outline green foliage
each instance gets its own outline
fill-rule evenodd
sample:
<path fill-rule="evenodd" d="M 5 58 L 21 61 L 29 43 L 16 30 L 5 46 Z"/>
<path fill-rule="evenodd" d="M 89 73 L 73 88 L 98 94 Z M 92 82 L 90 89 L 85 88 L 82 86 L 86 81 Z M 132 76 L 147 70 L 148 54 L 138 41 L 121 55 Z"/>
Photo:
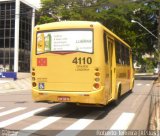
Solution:
<path fill-rule="evenodd" d="M 63 20 L 82 20 L 97 21 L 103 24 L 129 44 L 132 47 L 135 60 L 136 59 L 141 60 L 141 56 L 145 53 L 151 53 L 156 50 L 152 47 L 157 44 L 157 40 L 152 36 L 143 28 L 136 23 L 131 23 L 132 18 L 133 19 L 139 22 L 157 36 L 157 12 L 160 8 L 160 0 L 139 0 L 135 1 L 131 0 L 42 0 L 42 8 L 37 12 L 36 16 L 36 20 L 37 24 L 52 22 Z"/>

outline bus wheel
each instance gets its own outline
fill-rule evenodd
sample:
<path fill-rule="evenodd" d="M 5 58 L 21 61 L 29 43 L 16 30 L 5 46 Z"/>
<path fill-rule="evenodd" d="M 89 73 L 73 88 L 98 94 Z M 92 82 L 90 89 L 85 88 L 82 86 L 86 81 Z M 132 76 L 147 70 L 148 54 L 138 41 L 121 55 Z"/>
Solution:
<path fill-rule="evenodd" d="M 133 93 L 134 82 L 133 80 L 132 87 L 129 91 L 129 93 Z"/>
<path fill-rule="evenodd" d="M 120 102 L 121 90 L 121 86 L 119 86 L 118 90 L 117 99 L 116 99 L 113 101 L 115 106 L 117 106 Z"/>
<path fill-rule="evenodd" d="M 131 89 L 130 88 L 129 93 L 133 93 L 133 90 Z"/>

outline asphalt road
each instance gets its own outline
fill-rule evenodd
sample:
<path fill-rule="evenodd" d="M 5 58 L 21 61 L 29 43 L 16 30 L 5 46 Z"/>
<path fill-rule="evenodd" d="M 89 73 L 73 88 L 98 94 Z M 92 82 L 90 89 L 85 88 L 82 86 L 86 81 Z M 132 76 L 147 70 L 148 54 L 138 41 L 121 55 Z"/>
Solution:
<path fill-rule="evenodd" d="M 128 93 L 121 98 L 119 105 L 115 106 L 112 103 L 104 107 L 83 107 L 71 105 L 55 103 L 50 104 L 44 103 L 34 103 L 31 97 L 31 90 L 20 89 L 18 90 L 12 89 L 9 91 L 0 91 L 0 135 L 8 135 L 9 136 L 14 134 L 14 136 L 19 135 L 23 136 L 27 135 L 38 136 L 73 136 L 75 135 L 80 136 L 108 135 L 106 136 L 119 135 L 130 135 L 140 133 L 145 136 L 145 130 L 147 129 L 148 123 L 149 114 L 150 98 L 149 96 L 151 88 L 152 88 L 153 80 L 136 80 L 134 88 L 132 93 Z M 115 130 L 137 130 L 135 131 L 129 131 L 124 133 L 124 131 L 112 131 Z M 141 130 L 143 131 L 136 131 Z"/>

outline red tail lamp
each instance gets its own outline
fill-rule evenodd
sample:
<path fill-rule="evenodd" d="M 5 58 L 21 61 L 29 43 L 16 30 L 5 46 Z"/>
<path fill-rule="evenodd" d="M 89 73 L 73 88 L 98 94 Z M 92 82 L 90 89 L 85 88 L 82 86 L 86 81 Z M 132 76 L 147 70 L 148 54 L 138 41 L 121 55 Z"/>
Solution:
<path fill-rule="evenodd" d="M 99 89 L 100 88 L 100 84 L 98 83 L 94 83 L 93 86 L 94 88 Z"/>

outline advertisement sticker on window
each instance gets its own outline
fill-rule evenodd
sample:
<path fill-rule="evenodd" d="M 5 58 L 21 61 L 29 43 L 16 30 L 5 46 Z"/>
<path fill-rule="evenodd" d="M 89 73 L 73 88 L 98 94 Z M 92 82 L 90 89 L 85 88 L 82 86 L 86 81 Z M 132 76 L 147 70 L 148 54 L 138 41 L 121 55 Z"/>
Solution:
<path fill-rule="evenodd" d="M 37 54 L 48 52 L 69 51 L 84 52 L 88 53 L 92 53 L 93 51 L 93 32 L 91 30 L 87 30 L 83 31 L 78 30 L 76 31 L 58 31 L 48 32 L 38 33 L 37 36 Z"/>

